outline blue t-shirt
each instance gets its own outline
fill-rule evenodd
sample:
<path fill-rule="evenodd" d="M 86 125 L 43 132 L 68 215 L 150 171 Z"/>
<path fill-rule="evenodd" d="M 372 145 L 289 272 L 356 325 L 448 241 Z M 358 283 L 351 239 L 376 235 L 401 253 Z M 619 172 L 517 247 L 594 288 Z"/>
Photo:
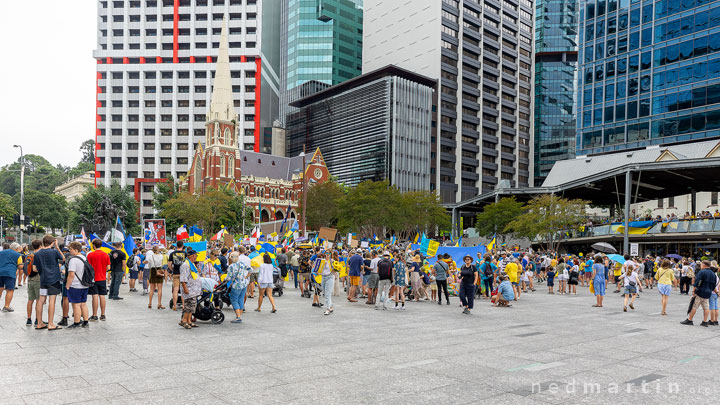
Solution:
<path fill-rule="evenodd" d="M 144 270 L 145 266 L 144 262 L 146 258 L 147 257 L 143 254 L 138 254 L 139 258 L 140 258 L 140 262 L 138 265 L 138 269 L 140 270 Z"/>
<path fill-rule="evenodd" d="M 359 255 L 355 254 L 349 258 L 348 262 L 349 270 L 349 276 L 361 276 L 362 274 L 363 258 Z"/>
<path fill-rule="evenodd" d="M 599 283 L 605 282 L 606 279 L 607 281 L 607 273 L 604 265 L 599 263 L 595 263 L 597 264 L 593 264 L 592 268 L 595 272 L 595 273 L 594 281 L 601 282 Z"/>
<path fill-rule="evenodd" d="M 15 278 L 17 273 L 18 260 L 21 256 L 21 254 L 11 249 L 7 249 L 0 251 L 0 276 L 7 277 Z"/>
<path fill-rule="evenodd" d="M 498 287 L 498 293 L 501 294 L 504 300 L 511 301 L 514 299 L 514 293 L 511 284 L 508 280 L 504 280 L 506 281 L 502 281 Z"/>
<path fill-rule="evenodd" d="M 61 282 L 61 276 L 59 264 L 64 261 L 63 255 L 54 248 L 48 248 L 46 249 L 42 249 L 36 252 L 33 261 L 33 265 L 36 266 L 40 275 L 40 282 L 41 286 L 46 286 Z"/>
<path fill-rule="evenodd" d="M 711 270 L 706 268 L 701 270 L 696 274 L 695 283 L 695 294 L 700 297 L 706 299 L 710 299 L 712 292 L 716 286 L 716 276 Z"/>

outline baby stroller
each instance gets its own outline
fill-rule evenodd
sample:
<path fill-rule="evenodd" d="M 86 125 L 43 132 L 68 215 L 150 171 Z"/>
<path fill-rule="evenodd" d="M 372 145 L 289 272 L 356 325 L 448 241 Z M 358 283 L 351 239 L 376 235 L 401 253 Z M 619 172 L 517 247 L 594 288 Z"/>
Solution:
<path fill-rule="evenodd" d="M 193 315 L 196 320 L 206 321 L 210 320 L 214 324 L 219 324 L 224 322 L 224 315 L 221 310 L 224 302 L 226 298 L 229 306 L 229 299 L 227 287 L 227 283 L 223 282 L 211 289 L 203 287 L 202 294 L 198 299 L 196 309 Z M 179 294 L 176 304 L 171 297 L 169 305 L 172 308 L 174 304 L 180 307 L 182 303 L 180 295 Z"/>
<path fill-rule="evenodd" d="M 278 297 L 283 295 L 284 280 L 278 268 L 274 268 L 273 273 L 273 289 L 272 291 L 273 297 L 276 293 Z"/>
<path fill-rule="evenodd" d="M 220 310 L 226 306 L 231 306 L 231 302 L 229 296 L 229 289 L 226 282 L 224 281 L 218 285 L 214 290 L 213 296 L 213 300 L 216 307 Z"/>

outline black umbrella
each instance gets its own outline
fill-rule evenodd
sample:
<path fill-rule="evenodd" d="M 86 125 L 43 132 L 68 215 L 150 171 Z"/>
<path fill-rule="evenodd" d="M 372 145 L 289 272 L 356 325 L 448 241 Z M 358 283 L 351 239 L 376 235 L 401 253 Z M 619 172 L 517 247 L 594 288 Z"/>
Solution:
<path fill-rule="evenodd" d="M 611 244 L 604 242 L 597 242 L 599 243 L 592 244 L 591 247 L 595 250 L 605 253 L 617 253 L 617 251 Z"/>

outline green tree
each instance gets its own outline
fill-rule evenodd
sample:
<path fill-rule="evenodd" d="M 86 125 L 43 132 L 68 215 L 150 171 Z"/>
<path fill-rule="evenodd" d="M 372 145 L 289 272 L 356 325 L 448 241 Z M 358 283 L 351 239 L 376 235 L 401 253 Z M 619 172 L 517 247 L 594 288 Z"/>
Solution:
<path fill-rule="evenodd" d="M 169 200 L 175 196 L 179 193 L 179 184 L 174 180 L 173 176 L 170 175 L 166 177 L 166 182 L 161 182 L 156 184 L 156 189 L 153 195 L 153 205 L 156 210 L 160 211 L 164 203 Z"/>
<path fill-rule="evenodd" d="M 18 212 L 13 203 L 12 197 L 6 194 L 0 193 L 0 216 L 6 219 L 7 223 L 12 223 L 13 216 Z"/>
<path fill-rule="evenodd" d="M 570 200 L 553 195 L 545 194 L 534 198 L 528 202 L 525 208 L 525 212 L 518 216 L 506 226 L 505 231 L 533 240 L 539 237 L 539 242 L 550 250 L 557 251 L 561 242 L 566 236 L 566 231 L 575 228 L 585 221 L 585 208 L 589 202 L 578 199 Z"/>
<path fill-rule="evenodd" d="M 138 222 L 139 206 L 131 193 L 114 181 L 109 188 L 99 184 L 97 188 L 88 187 L 83 195 L 70 204 L 71 216 L 71 232 L 80 231 L 81 226 L 85 226 L 86 232 L 94 231 L 100 236 L 115 226 L 116 214 L 111 210 L 106 210 L 98 213 L 97 209 L 101 206 L 106 196 L 120 214 L 126 232 L 136 236 L 140 234 L 141 226 Z M 101 216 L 101 223 L 96 223 L 93 219 L 97 213 Z"/>
<path fill-rule="evenodd" d="M 54 194 L 49 194 L 32 189 L 26 189 L 24 199 L 24 214 L 26 218 L 34 221 L 42 227 L 60 229 L 67 229 L 69 216 L 68 205 L 64 197 Z M 19 212 L 20 200 L 20 194 L 14 196 L 14 203 L 15 207 Z"/>
<path fill-rule="evenodd" d="M 446 209 L 442 206 L 438 195 L 430 191 L 414 191 L 401 194 L 400 201 L 399 212 L 395 215 L 399 215 L 398 222 L 395 226 L 396 235 L 401 239 L 408 238 L 418 230 L 429 233 L 435 230 L 435 228 L 442 229 L 448 228 L 451 224 L 450 217 Z"/>
<path fill-rule="evenodd" d="M 253 209 L 246 205 L 244 195 L 233 190 L 227 189 L 231 196 L 227 206 L 227 216 L 220 217 L 221 224 L 225 226 L 228 231 L 234 234 L 249 234 L 253 227 Z M 243 226 L 243 215 L 245 216 L 244 227 Z"/>
<path fill-rule="evenodd" d="M 308 229 L 317 230 L 321 227 L 337 227 L 338 222 L 341 214 L 341 207 L 342 201 L 345 196 L 345 191 L 344 187 L 331 179 L 326 182 L 309 186 L 307 193 L 307 206 L 305 215 L 307 219 L 306 224 Z M 299 211 L 302 212 L 302 199 L 299 206 Z"/>
<path fill-rule="evenodd" d="M 92 139 L 88 139 L 82 143 L 79 149 L 83 155 L 81 162 L 90 163 L 94 164 L 95 160 L 95 141 Z"/>
<path fill-rule="evenodd" d="M 205 219 L 205 214 L 202 208 L 198 202 L 199 196 L 190 193 L 182 192 L 167 200 L 163 203 L 158 212 L 160 218 L 165 218 L 167 229 L 177 229 L 180 225 L 185 224 L 189 226 L 196 224 L 201 226 Z"/>
<path fill-rule="evenodd" d="M 387 181 L 365 181 L 350 190 L 340 204 L 340 216 L 337 227 L 343 232 L 354 231 L 363 237 L 370 237 L 374 235 L 380 237 L 385 234 L 385 230 L 400 228 L 402 223 L 401 218 L 401 193 Z"/>
<path fill-rule="evenodd" d="M 524 212 L 523 203 L 519 202 L 513 197 L 505 197 L 494 203 L 485 206 L 482 212 L 476 216 L 476 230 L 482 236 L 489 239 L 496 235 L 504 242 L 506 237 L 511 233 L 506 230 L 507 225 Z"/>

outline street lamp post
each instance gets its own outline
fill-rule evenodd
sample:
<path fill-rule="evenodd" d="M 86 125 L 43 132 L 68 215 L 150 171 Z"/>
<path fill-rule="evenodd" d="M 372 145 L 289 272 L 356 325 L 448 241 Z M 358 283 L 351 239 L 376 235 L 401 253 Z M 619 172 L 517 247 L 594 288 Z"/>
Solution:
<path fill-rule="evenodd" d="M 302 207 L 303 231 L 303 237 L 307 237 L 306 216 L 307 195 L 306 190 L 306 174 L 305 176 L 306 168 L 306 162 L 305 145 L 303 145 L 303 150 L 301 154 L 302 158 Z"/>
<path fill-rule="evenodd" d="M 20 174 L 21 185 L 20 196 L 20 243 L 22 244 L 24 236 L 23 234 L 24 220 L 24 171 L 25 167 L 23 150 L 21 145 L 13 145 L 14 148 L 19 148 L 21 153 L 20 158 L 21 165 Z"/>

